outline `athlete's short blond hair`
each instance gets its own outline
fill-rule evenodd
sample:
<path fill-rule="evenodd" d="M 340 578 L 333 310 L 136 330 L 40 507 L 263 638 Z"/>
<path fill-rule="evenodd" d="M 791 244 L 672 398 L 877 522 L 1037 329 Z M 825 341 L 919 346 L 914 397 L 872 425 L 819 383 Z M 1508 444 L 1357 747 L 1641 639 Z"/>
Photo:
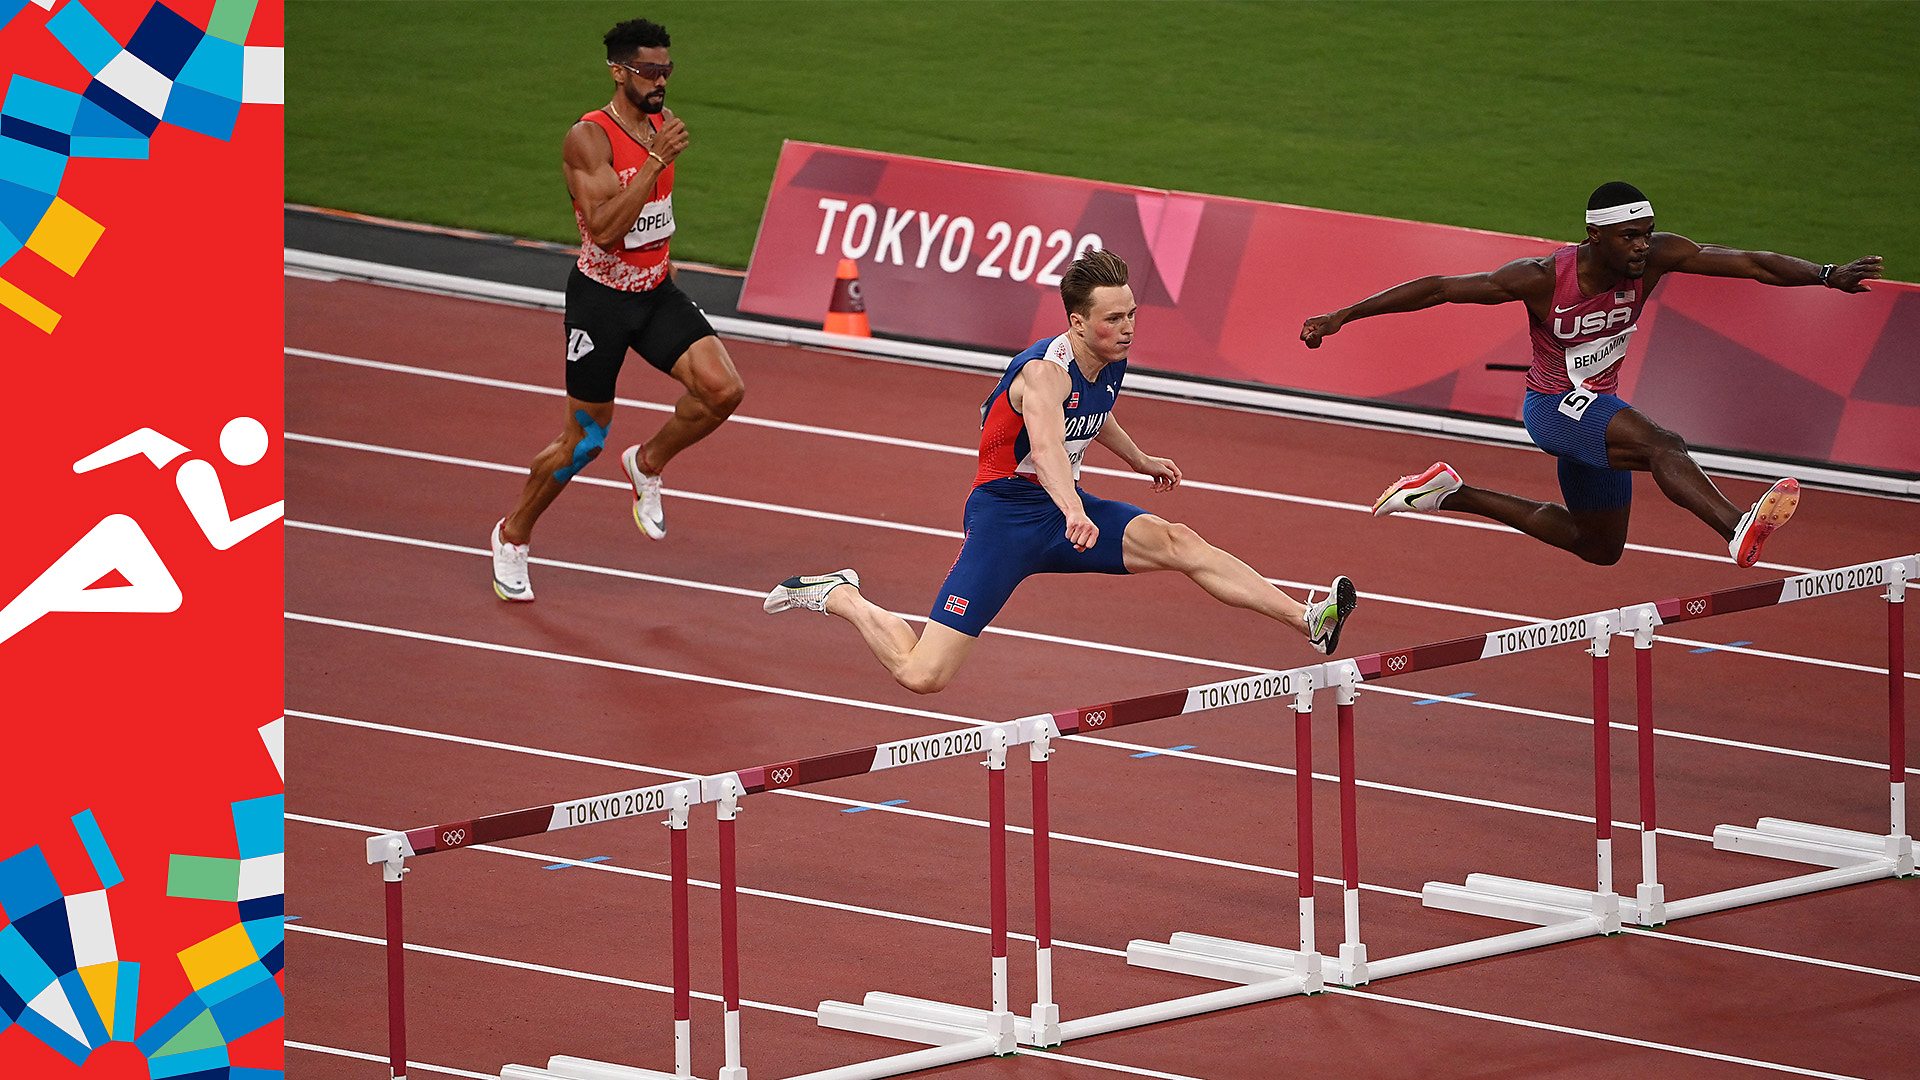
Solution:
<path fill-rule="evenodd" d="M 1062 278 L 1060 290 L 1064 306 L 1069 315 L 1078 314 L 1084 316 L 1089 312 L 1094 289 L 1101 287 L 1123 286 L 1128 284 L 1128 268 L 1123 259 L 1109 251 L 1102 249 L 1085 253 L 1075 260 Z"/>

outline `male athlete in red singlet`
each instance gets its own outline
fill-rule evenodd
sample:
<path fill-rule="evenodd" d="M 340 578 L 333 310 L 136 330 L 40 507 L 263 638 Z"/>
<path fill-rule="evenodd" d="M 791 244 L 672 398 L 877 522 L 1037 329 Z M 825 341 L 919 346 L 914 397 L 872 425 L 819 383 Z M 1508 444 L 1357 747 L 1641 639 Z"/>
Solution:
<path fill-rule="evenodd" d="M 535 458 L 517 507 L 493 529 L 494 590 L 505 601 L 533 601 L 527 569 L 530 534 L 538 518 L 570 480 L 601 452 L 613 414 L 616 379 L 629 348 L 686 387 L 670 419 L 645 443 L 627 447 L 620 460 L 634 488 L 633 519 L 648 537 L 665 538 L 660 473 L 675 455 L 715 430 L 738 406 L 745 388 L 728 354 L 699 308 L 674 284 L 667 247 L 676 227 L 672 199 L 675 160 L 688 144 L 687 126 L 663 105 L 672 66 L 666 29 L 640 18 L 616 26 L 603 37 L 615 94 L 605 107 L 584 114 L 569 130 L 563 146 L 563 170 L 581 237 L 581 254 L 566 286 L 566 414 L 562 433 Z"/>
<path fill-rule="evenodd" d="M 1799 499 L 1799 484 L 1791 478 L 1779 480 L 1744 514 L 1724 497 L 1688 454 L 1686 444 L 1616 396 L 1617 372 L 1643 306 L 1662 274 L 1674 272 L 1749 279 L 1776 286 L 1823 286 L 1851 293 L 1868 291 L 1867 280 L 1881 277 L 1881 257 L 1867 256 L 1843 265 L 1821 265 L 1788 256 L 1701 245 L 1676 234 L 1654 232 L 1652 205 L 1636 187 L 1618 181 L 1601 185 L 1588 200 L 1586 242 L 1560 248 L 1546 257 L 1519 259 L 1489 273 L 1421 278 L 1386 290 L 1349 307 L 1305 320 L 1300 338 L 1312 349 L 1352 320 L 1382 314 L 1414 311 L 1444 303 L 1487 304 L 1523 301 L 1529 313 L 1533 353 L 1523 414 L 1529 436 L 1557 459 L 1564 506 L 1467 486 L 1444 461 L 1392 484 L 1374 505 L 1375 515 L 1444 509 L 1491 518 L 1595 564 L 1617 563 L 1626 542 L 1634 470 L 1650 472 L 1669 499 L 1700 518 L 1728 542 L 1730 556 L 1739 566 L 1753 566 L 1767 537 L 1791 516 Z"/>

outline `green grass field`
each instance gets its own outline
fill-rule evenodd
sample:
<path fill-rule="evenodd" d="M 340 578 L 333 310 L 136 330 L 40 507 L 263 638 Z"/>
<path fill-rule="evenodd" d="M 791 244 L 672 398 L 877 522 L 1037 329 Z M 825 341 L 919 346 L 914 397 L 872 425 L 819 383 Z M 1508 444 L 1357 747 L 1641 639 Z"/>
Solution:
<path fill-rule="evenodd" d="M 641 14 L 669 26 L 677 67 L 668 98 L 694 136 L 678 176 L 676 256 L 745 266 L 781 142 L 788 138 L 1554 237 L 1578 236 L 1585 197 L 1599 181 L 1627 178 L 1649 193 L 1664 228 L 1722 244 L 1784 251 L 1827 262 L 1881 252 L 1894 279 L 1920 280 L 1920 3 L 1503 3 L 375 2 L 293 0 L 288 5 L 287 196 L 292 201 L 567 242 L 577 241 L 559 169 L 560 142 L 571 120 L 611 96 L 599 37 L 614 22 Z"/>

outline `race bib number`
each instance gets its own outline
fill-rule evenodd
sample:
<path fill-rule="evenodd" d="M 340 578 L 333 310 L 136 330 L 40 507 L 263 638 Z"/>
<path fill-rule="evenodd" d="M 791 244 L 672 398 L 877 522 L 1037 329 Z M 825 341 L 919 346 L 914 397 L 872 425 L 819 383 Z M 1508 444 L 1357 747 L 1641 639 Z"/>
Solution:
<path fill-rule="evenodd" d="M 648 202 L 625 237 L 623 243 L 624 248 L 631 250 L 646 247 L 664 242 L 674 234 L 675 224 L 671 193 L 664 198 Z"/>
<path fill-rule="evenodd" d="M 1584 389 L 1575 389 L 1561 398 L 1557 407 L 1559 412 L 1576 421 L 1580 420 L 1599 395 Z"/>
<path fill-rule="evenodd" d="M 1623 359 L 1629 340 L 1638 327 L 1629 326 L 1618 334 L 1607 338 L 1567 347 L 1564 359 L 1567 375 L 1576 390 L 1584 389 L 1588 380 L 1604 373 Z M 1567 412 L 1567 406 L 1563 400 L 1560 411 Z"/>

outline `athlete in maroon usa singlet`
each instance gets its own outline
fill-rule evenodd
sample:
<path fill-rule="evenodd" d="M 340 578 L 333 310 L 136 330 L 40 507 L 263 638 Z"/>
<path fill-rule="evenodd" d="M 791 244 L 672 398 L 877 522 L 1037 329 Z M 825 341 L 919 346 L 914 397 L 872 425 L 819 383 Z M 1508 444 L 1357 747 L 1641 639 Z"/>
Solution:
<path fill-rule="evenodd" d="M 1522 415 L 1532 441 L 1557 458 L 1564 504 L 1545 503 L 1467 485 L 1444 461 L 1392 483 L 1374 504 L 1375 515 L 1444 509 L 1490 518 L 1597 565 L 1615 564 L 1625 549 L 1634 471 L 1650 472 L 1665 495 L 1719 533 L 1736 565 L 1753 566 L 1767 537 L 1790 517 L 1799 501 L 1799 483 L 1790 477 L 1775 482 L 1745 513 L 1723 496 L 1694 460 L 1680 437 L 1660 427 L 1614 393 L 1640 312 L 1661 276 L 1670 272 L 1748 279 L 1775 286 L 1822 286 L 1856 294 L 1881 275 L 1881 257 L 1868 255 L 1843 265 L 1819 264 L 1778 254 L 1700 245 L 1678 234 L 1656 233 L 1650 200 L 1631 184 L 1616 181 L 1601 185 L 1588 200 L 1586 240 L 1541 257 L 1516 260 L 1489 273 L 1425 277 L 1398 285 L 1348 307 L 1305 320 L 1300 338 L 1313 349 L 1352 320 L 1452 303 L 1484 305 L 1518 301 L 1527 306 L 1533 351 Z"/>

